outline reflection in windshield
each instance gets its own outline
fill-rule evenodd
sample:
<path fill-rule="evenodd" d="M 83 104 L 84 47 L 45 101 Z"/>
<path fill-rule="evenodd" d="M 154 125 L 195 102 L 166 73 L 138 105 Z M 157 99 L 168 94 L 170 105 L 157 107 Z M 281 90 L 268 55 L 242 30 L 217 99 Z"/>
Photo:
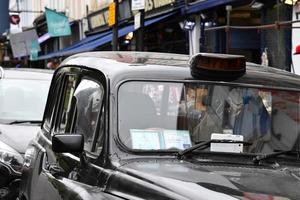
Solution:
<path fill-rule="evenodd" d="M 2 122 L 21 121 L 27 120 L 34 121 L 41 121 L 42 119 L 44 109 L 49 88 L 50 81 L 32 80 L 6 79 L 2 79 L 4 80 L 0 80 L 0 119 Z"/>
<path fill-rule="evenodd" d="M 276 150 L 289 150 L 293 148 L 298 138 L 299 116 L 299 93 L 290 91 L 275 90 L 218 85 L 208 85 L 197 83 L 168 83 L 146 82 L 127 82 L 120 87 L 118 100 L 119 104 L 119 132 L 120 138 L 125 145 L 132 149 L 151 150 L 185 149 L 197 143 L 210 140 L 213 134 L 228 134 L 239 135 L 243 137 L 243 142 L 248 142 L 252 144 L 243 147 L 243 153 L 270 153 Z"/>

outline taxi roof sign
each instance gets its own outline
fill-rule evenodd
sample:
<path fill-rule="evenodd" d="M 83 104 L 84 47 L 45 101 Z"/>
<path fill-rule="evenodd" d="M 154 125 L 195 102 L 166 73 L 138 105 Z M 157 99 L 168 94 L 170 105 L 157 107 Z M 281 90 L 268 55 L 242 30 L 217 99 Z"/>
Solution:
<path fill-rule="evenodd" d="M 246 70 L 246 59 L 244 56 L 238 55 L 219 54 L 211 53 L 200 53 L 195 55 L 190 59 L 189 64 L 191 69 L 191 73 L 193 77 L 198 78 L 202 78 L 218 80 L 225 80 L 238 78 L 244 74 Z"/>

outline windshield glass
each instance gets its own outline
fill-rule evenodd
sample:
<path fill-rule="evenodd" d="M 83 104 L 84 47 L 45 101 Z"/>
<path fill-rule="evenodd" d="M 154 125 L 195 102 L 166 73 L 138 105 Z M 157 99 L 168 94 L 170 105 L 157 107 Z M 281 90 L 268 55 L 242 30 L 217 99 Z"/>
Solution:
<path fill-rule="evenodd" d="M 203 141 L 207 141 L 213 139 L 226 139 L 247 142 L 251 145 L 233 144 L 224 144 L 223 146 L 218 143 L 205 150 L 217 151 L 253 153 L 267 153 L 276 150 L 289 150 L 294 147 L 297 143 L 299 124 L 299 92 L 268 89 L 264 89 L 196 83 L 142 82 L 133 81 L 127 82 L 120 86 L 118 98 L 119 122 L 119 136 L 122 142 L 129 148 L 137 150 L 161 150 L 184 149 Z"/>
<path fill-rule="evenodd" d="M 41 121 L 42 119 L 48 93 L 50 82 L 50 80 L 36 80 L 4 79 L 0 79 L 0 122 L 4 123 L 19 120 L 37 121 Z"/>

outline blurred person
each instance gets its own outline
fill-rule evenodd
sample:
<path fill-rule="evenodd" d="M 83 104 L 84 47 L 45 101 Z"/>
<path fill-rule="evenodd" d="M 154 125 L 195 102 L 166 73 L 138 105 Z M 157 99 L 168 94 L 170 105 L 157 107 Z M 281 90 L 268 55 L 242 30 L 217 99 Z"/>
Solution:
<path fill-rule="evenodd" d="M 47 64 L 47 68 L 49 69 L 53 69 L 54 70 L 58 68 L 59 66 L 59 61 L 55 59 L 50 60 Z"/>
<path fill-rule="evenodd" d="M 239 135 L 243 135 L 244 141 L 252 143 L 252 145 L 248 147 L 250 152 L 256 152 L 260 151 L 262 147 L 264 142 L 270 140 L 271 126 L 271 119 L 267 110 L 264 105 L 261 97 L 259 94 L 259 90 L 254 88 L 248 89 L 235 88 L 230 91 L 228 97 L 227 101 L 230 107 L 230 113 L 227 121 L 233 130 L 233 134 Z"/>
<path fill-rule="evenodd" d="M 257 145 L 258 140 L 262 144 L 270 138 L 271 126 L 271 120 L 268 112 L 265 107 L 257 89 L 233 88 L 232 89 L 220 96 L 213 97 L 214 100 L 218 99 L 220 107 L 223 107 L 221 113 L 217 112 L 217 107 L 213 106 L 208 100 L 203 99 L 203 104 L 206 105 L 206 109 L 202 111 L 202 115 L 200 120 L 197 120 L 197 125 L 192 129 L 194 140 L 197 141 L 207 141 L 211 139 L 211 133 L 224 133 L 224 130 L 232 130 L 232 134 L 239 135 L 243 135 L 245 141 L 253 144 L 254 149 L 248 148 L 252 151 L 257 151 L 261 145 Z"/>

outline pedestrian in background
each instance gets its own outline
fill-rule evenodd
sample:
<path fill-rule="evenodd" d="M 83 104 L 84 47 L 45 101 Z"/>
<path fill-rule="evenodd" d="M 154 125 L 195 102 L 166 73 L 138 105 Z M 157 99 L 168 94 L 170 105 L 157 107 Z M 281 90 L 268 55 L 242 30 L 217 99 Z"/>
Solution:
<path fill-rule="evenodd" d="M 50 60 L 47 64 L 47 68 L 49 69 L 53 69 L 54 70 L 58 68 L 59 66 L 59 61 L 55 59 Z"/>

